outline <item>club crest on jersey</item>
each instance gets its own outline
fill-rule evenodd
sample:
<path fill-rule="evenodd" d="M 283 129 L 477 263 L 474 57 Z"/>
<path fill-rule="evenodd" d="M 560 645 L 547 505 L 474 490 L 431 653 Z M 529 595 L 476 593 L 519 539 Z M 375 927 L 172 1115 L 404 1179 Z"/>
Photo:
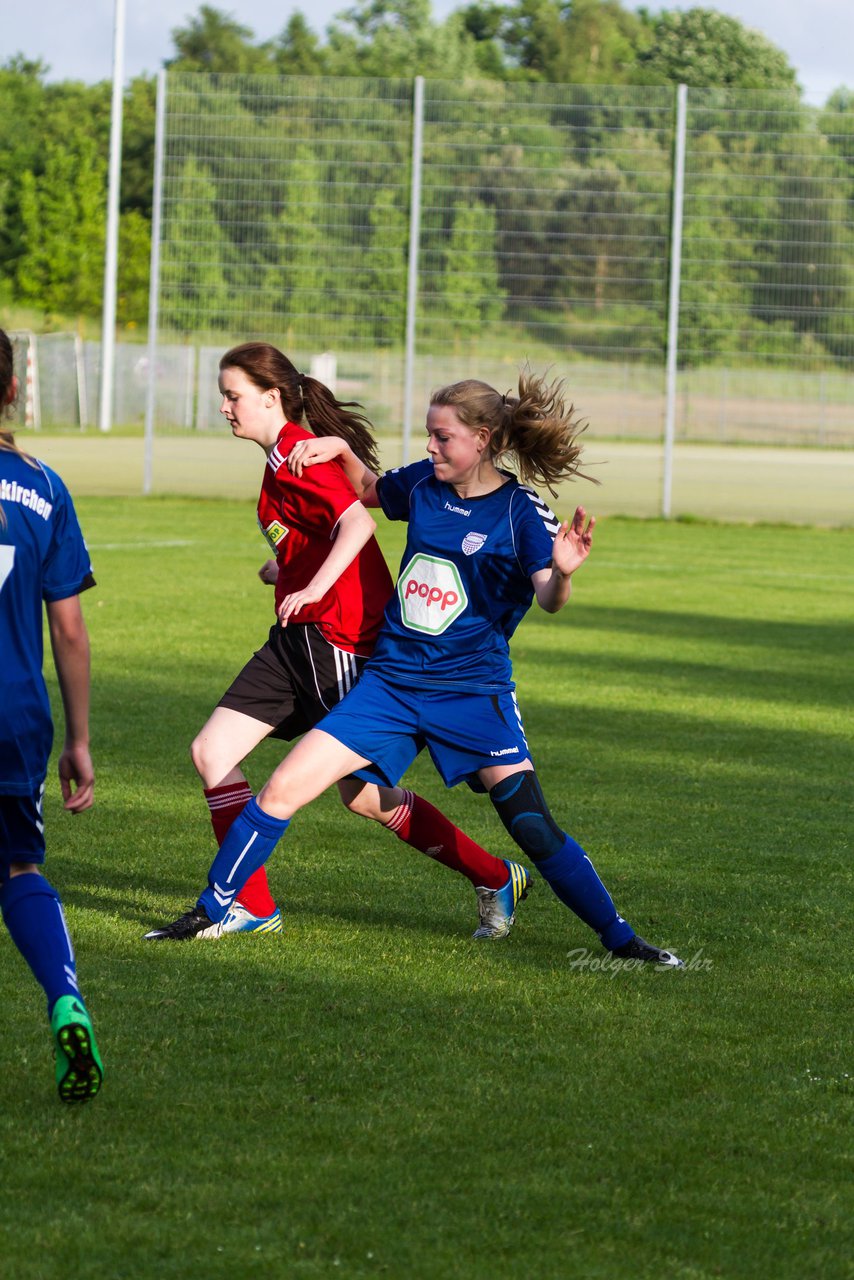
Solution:
<path fill-rule="evenodd" d="M 402 622 L 409 629 L 434 635 L 442 634 L 467 607 L 468 601 L 458 569 L 452 562 L 418 552 L 402 571 L 397 584 L 397 593 L 400 601 Z"/>
<path fill-rule="evenodd" d="M 275 520 L 266 526 L 262 526 L 262 531 L 270 546 L 275 550 L 282 541 L 287 535 L 289 531 L 288 527 L 283 525 L 280 521 Z"/>
<path fill-rule="evenodd" d="M 472 555 L 480 549 L 484 544 L 488 535 L 475 532 L 469 532 L 464 538 L 461 545 L 464 553 L 468 556 Z"/>

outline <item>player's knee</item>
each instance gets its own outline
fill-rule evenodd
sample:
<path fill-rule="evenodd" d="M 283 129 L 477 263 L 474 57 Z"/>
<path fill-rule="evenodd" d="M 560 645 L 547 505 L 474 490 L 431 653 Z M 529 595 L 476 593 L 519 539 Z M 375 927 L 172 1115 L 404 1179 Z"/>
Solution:
<path fill-rule="evenodd" d="M 536 775 L 533 771 L 527 770 L 510 775 L 499 782 L 489 792 L 489 797 L 499 817 L 512 839 L 533 861 L 543 860 L 558 852 L 566 842 L 566 835 L 552 818 Z"/>
<path fill-rule="evenodd" d="M 345 789 L 344 785 L 339 783 L 339 793 L 343 804 L 353 814 L 369 820 L 378 820 L 378 814 L 367 787 L 362 787 L 358 789 Z"/>
<path fill-rule="evenodd" d="M 386 824 L 389 818 L 388 805 L 384 809 L 380 788 L 355 778 L 348 778 L 339 782 L 338 786 L 341 800 L 350 812 L 365 819 Z"/>
<path fill-rule="evenodd" d="M 190 745 L 189 751 L 192 762 L 198 774 L 204 779 L 205 775 L 210 763 L 210 758 L 208 749 L 208 745 L 204 737 L 201 734 L 196 736 Z"/>

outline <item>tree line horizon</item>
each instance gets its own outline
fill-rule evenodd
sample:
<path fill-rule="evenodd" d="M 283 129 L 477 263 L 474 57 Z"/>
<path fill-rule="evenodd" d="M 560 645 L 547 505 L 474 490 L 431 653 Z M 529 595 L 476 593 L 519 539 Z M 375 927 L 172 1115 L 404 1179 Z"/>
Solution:
<path fill-rule="evenodd" d="M 616 0 L 518 0 L 513 4 L 476 3 L 464 6 L 439 23 L 432 19 L 429 0 L 366 0 L 334 19 L 321 38 L 297 12 L 274 40 L 256 41 L 252 31 L 209 4 L 171 34 L 176 54 L 165 62 L 169 73 L 204 72 L 214 75 L 398 78 L 423 77 L 449 82 L 497 81 L 514 84 L 658 88 L 685 83 L 692 89 L 723 89 L 755 95 L 757 122 L 776 94 L 784 96 L 789 131 L 798 134 L 797 154 L 777 155 L 771 129 L 756 143 L 782 181 L 780 210 L 807 179 L 818 196 L 806 246 L 802 233 L 778 236 L 782 272 L 803 267 L 805 256 L 820 260 L 815 297 L 822 300 L 784 323 L 770 313 L 766 246 L 772 236 L 766 209 L 753 228 L 732 225 L 741 267 L 737 283 L 723 254 L 703 266 L 711 278 L 694 281 L 699 293 L 711 287 L 723 313 L 732 304 L 733 328 L 773 329 L 776 342 L 836 362 L 854 355 L 854 218 L 854 92 L 841 85 L 820 109 L 804 104 L 795 71 L 784 53 L 763 35 L 712 9 L 629 11 Z M 111 85 L 46 81 L 47 67 L 19 54 L 0 67 L 0 117 L 7 146 L 0 168 L 0 307 L 32 309 L 48 330 L 62 318 L 96 319 L 101 312 Z M 118 325 L 128 335 L 147 321 L 153 178 L 156 77 L 139 75 L 125 88 L 119 248 Z M 488 262 L 481 246 L 490 239 L 501 245 L 501 212 L 474 195 L 456 203 L 446 235 L 452 251 L 440 265 L 446 277 L 434 301 L 458 310 L 459 331 L 472 332 L 494 320 L 515 286 L 501 276 L 502 254 Z M 186 190 L 208 189 L 210 225 L 217 236 L 217 167 L 187 156 Z M 739 149 L 714 141 L 709 124 L 710 174 L 723 184 Z M 406 241 L 405 208 L 378 208 L 379 223 L 392 226 L 402 264 Z M 453 284 L 454 271 L 470 281 L 473 269 L 483 289 L 480 311 Z M 217 328 L 219 318 L 200 304 L 188 310 L 187 331 Z M 399 342 L 402 314 L 397 304 L 390 333 L 379 332 L 387 317 L 378 314 L 375 341 Z M 221 280 L 197 290 L 219 306 L 232 283 L 226 269 Z M 602 306 L 604 276 L 589 279 L 590 308 Z M 308 281 L 315 245 L 300 268 L 303 290 L 321 291 Z M 697 358 L 715 358 L 708 332 L 697 342 Z M 603 247 L 590 244 L 589 260 L 608 260 L 607 227 Z M 298 156 L 306 181 L 315 170 L 310 154 Z M 616 189 L 630 181 L 617 167 L 608 179 Z M 576 293 L 589 287 L 575 276 Z M 756 269 L 743 270 L 753 254 Z M 476 193 L 476 177 L 465 186 Z"/>

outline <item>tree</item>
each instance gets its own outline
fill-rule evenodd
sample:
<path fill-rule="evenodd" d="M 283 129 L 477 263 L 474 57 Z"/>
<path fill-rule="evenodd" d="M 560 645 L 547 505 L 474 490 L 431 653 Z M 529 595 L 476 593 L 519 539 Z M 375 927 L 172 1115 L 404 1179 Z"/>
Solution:
<path fill-rule="evenodd" d="M 278 37 L 271 45 L 272 66 L 282 75 L 321 75 L 325 73 L 325 51 L 321 48 L 319 39 L 311 29 L 302 13 L 296 12 L 292 16 Z"/>
<path fill-rule="evenodd" d="M 504 295 L 499 283 L 495 253 L 496 233 L 495 211 L 476 200 L 471 203 L 457 202 L 453 206 L 450 232 L 443 257 L 443 270 L 440 287 L 441 315 L 451 328 L 457 339 L 474 337 L 487 324 L 496 320 L 502 312 Z"/>
<path fill-rule="evenodd" d="M 394 192 L 389 188 L 381 188 L 376 195 L 370 211 L 369 219 L 371 228 L 370 241 L 365 254 L 366 264 L 362 284 L 362 295 L 359 300 L 361 313 L 371 323 L 371 336 L 379 345 L 392 346 L 403 342 L 406 312 L 407 255 L 409 240 L 408 219 L 397 203 Z"/>
<path fill-rule="evenodd" d="M 729 87 L 745 89 L 778 90 L 798 89 L 796 73 L 784 52 L 758 31 L 748 28 L 735 19 L 711 9 L 695 8 L 687 11 L 664 11 L 656 15 L 643 15 L 649 29 L 649 45 L 638 54 L 638 69 L 646 83 L 683 83 L 691 87 Z"/>
<path fill-rule="evenodd" d="M 16 265 L 16 282 L 19 296 L 47 311 L 98 315 L 101 308 L 106 211 L 105 206 L 106 162 L 92 137 L 78 130 L 67 136 L 65 147 L 53 141 L 46 147 L 43 173 L 38 176 L 27 170 L 20 177 L 21 252 Z"/>
<path fill-rule="evenodd" d="M 477 69 L 473 40 L 468 36 L 461 17 L 453 15 L 443 23 L 434 23 L 431 18 L 430 0 L 363 0 L 353 8 L 346 11 L 328 28 L 327 67 L 329 74 L 380 77 L 410 76 L 418 74 L 444 79 L 461 79 L 474 75 Z"/>
<path fill-rule="evenodd" d="M 164 219 L 161 258 L 161 291 L 165 301 L 163 309 L 164 319 L 181 332 L 192 334 L 223 327 L 228 314 L 228 293 L 225 276 L 228 248 L 227 239 L 216 216 L 216 189 L 207 169 L 191 157 L 185 161 L 169 218 Z"/>
<path fill-rule="evenodd" d="M 232 16 L 209 5 L 202 5 L 197 16 L 191 18 L 187 26 L 174 28 L 171 33 L 177 55 L 166 63 L 168 67 L 184 71 L 199 71 L 233 73 L 249 73 L 269 69 L 269 60 L 266 48 L 252 44 L 253 31 L 234 20 Z"/>
<path fill-rule="evenodd" d="M 120 324 L 134 326 L 146 323 L 148 315 L 151 238 L 150 221 L 138 210 L 129 210 L 121 215 L 118 241 L 117 319 Z"/>
<path fill-rule="evenodd" d="M 644 22 L 638 15 L 623 8 L 618 0 L 519 0 L 516 5 L 505 9 L 500 34 L 509 59 L 526 77 L 553 83 L 625 83 L 632 78 L 638 51 L 645 43 Z"/>
<path fill-rule="evenodd" d="M 123 129 L 120 198 L 122 212 L 135 211 L 150 221 L 152 208 L 153 188 L 156 85 L 154 78 L 141 76 L 133 79 L 125 90 L 123 105 Z"/>
<path fill-rule="evenodd" d="M 327 263 L 333 254 L 324 234 L 319 167 L 313 149 L 298 144 L 288 165 L 281 201 L 268 228 L 268 261 L 261 277 L 261 299 L 267 315 L 284 314 L 288 325 L 288 347 L 306 336 L 327 308 L 324 289 L 329 279 Z"/>

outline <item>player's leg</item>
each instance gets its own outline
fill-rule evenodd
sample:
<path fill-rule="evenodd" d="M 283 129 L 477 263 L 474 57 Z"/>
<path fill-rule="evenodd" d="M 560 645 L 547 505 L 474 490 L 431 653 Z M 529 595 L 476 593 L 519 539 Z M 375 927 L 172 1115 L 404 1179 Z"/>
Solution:
<path fill-rule="evenodd" d="M 276 769 L 257 797 L 250 800 L 229 830 L 209 870 L 207 886 L 193 909 L 171 925 L 145 935 L 150 940 L 183 940 L 200 936 L 219 926 L 245 882 L 254 871 L 265 863 L 288 826 L 292 815 L 343 777 L 366 765 L 370 762 L 323 731 L 313 729 L 297 744 Z"/>
<path fill-rule="evenodd" d="M 48 1018 L 56 1041 L 56 1080 L 60 1098 L 66 1102 L 82 1101 L 95 1096 L 101 1085 L 103 1070 L 89 1015 L 79 990 L 74 951 L 57 891 L 40 872 L 44 854 L 41 791 L 33 797 L 0 797 L 0 854 L 3 863 L 0 908 L 10 937 L 46 994 Z"/>
<path fill-rule="evenodd" d="M 401 787 L 384 787 L 355 778 L 347 778 L 337 784 L 342 801 L 351 812 L 378 823 L 407 844 L 469 879 L 473 885 L 499 889 L 507 880 L 506 863 L 479 846 L 428 801 L 412 791 Z"/>
<path fill-rule="evenodd" d="M 201 779 L 215 837 L 220 847 L 230 827 L 252 796 L 251 789 L 239 765 L 257 745 L 272 733 L 276 726 L 228 706 L 218 705 L 192 743 L 190 749 L 191 759 Z M 221 932 L 282 932 L 282 917 L 271 894 L 265 869 L 261 866 L 246 883 L 223 925 Z"/>
<path fill-rule="evenodd" d="M 679 967 L 682 962 L 670 952 L 646 943 L 618 913 L 609 893 L 584 849 L 555 822 L 548 808 L 532 764 L 529 759 L 520 767 L 493 766 L 479 770 L 479 776 L 498 815 L 511 837 L 530 858 L 560 900 L 596 932 L 606 948 L 619 957 Z"/>
<path fill-rule="evenodd" d="M 301 667 L 307 650 L 306 627 L 295 626 L 284 629 L 274 623 L 263 646 L 253 654 L 229 686 L 206 723 L 191 745 L 191 756 L 204 787 L 217 842 L 220 846 L 232 823 L 253 795 L 239 765 L 261 741 L 270 735 L 289 741 L 303 733 L 323 712 L 308 718 L 300 704 Z M 201 936 L 216 937 L 232 932 L 280 933 L 283 919 L 271 894 L 263 865 L 248 879 L 221 926 Z"/>

